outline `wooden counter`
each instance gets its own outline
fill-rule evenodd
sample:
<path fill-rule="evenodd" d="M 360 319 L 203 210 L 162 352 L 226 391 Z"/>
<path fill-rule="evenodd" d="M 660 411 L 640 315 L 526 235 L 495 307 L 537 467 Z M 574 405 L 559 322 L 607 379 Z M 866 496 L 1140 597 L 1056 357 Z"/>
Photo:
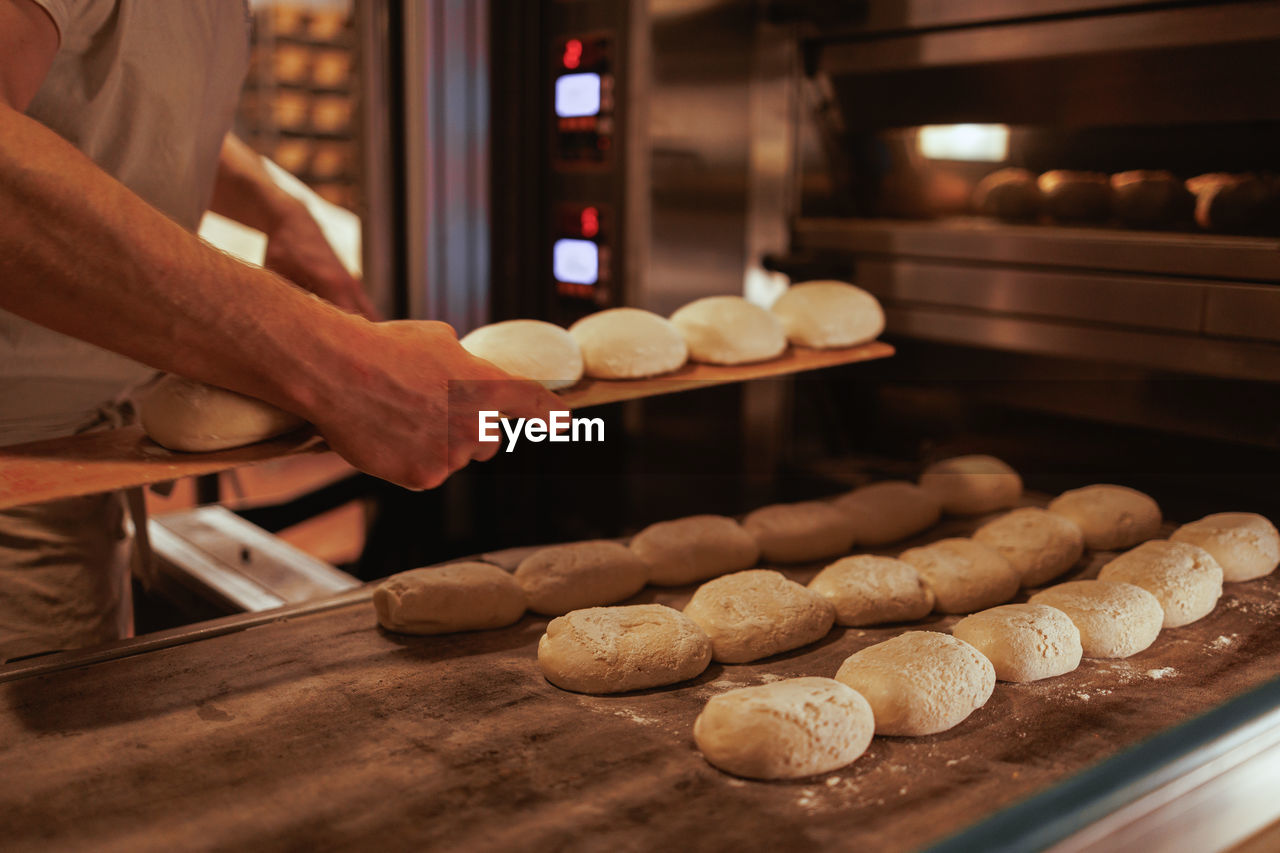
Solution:
<path fill-rule="evenodd" d="M 296 849 L 467 850 L 913 849 L 944 836 L 1276 676 L 1280 664 L 1280 576 L 1230 586 L 1214 612 L 1197 623 L 1163 632 L 1153 647 L 1126 661 L 1087 661 L 1067 676 L 1029 684 L 998 684 L 990 702 L 955 729 L 929 738 L 875 738 L 867 754 L 848 768 L 797 782 L 767 783 L 735 779 L 708 766 L 692 746 L 691 725 L 708 697 L 731 688 L 799 675 L 832 675 L 847 655 L 905 628 L 837 629 L 816 645 L 749 665 L 717 665 L 688 684 L 611 698 L 561 692 L 541 678 L 536 666 L 536 643 L 548 620 L 530 615 L 509 629 L 431 638 L 401 637 L 379 631 L 367 600 L 182 645 L 0 683 L 0 820 L 7 849 L 73 850 Z M 646 590 L 634 600 L 683 605 L 693 589 Z M 969 531 L 974 525 L 948 521 L 925 539 Z M 957 617 L 934 617 L 918 627 L 946 630 Z M 1095 554 L 1076 574 L 1091 574 L 1103 558 Z M 787 569 L 803 582 L 818 568 Z M 509 567 L 519 552 L 493 556 Z"/>

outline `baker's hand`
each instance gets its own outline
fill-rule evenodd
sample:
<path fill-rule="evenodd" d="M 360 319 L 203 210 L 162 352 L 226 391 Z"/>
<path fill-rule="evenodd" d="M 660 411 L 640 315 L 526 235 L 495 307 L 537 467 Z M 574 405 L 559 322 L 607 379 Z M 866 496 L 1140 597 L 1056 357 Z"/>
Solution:
<path fill-rule="evenodd" d="M 381 319 L 364 290 L 363 283 L 348 272 L 331 247 L 318 224 L 303 204 L 297 203 L 289 206 L 287 214 L 280 217 L 268 235 L 264 266 L 348 312 L 359 314 L 374 320 Z"/>
<path fill-rule="evenodd" d="M 470 355 L 459 344 L 451 325 L 421 320 L 364 324 L 358 337 L 342 343 L 351 357 L 348 375 L 333 376 L 326 394 L 317 399 L 313 411 L 303 414 L 315 424 L 333 449 L 360 470 L 409 488 L 434 488 L 473 459 L 483 461 L 497 453 L 498 442 L 479 442 L 479 411 L 492 410 L 516 417 L 549 419 L 551 410 L 565 408 L 558 398 L 536 382 L 512 377 L 488 362 Z"/>

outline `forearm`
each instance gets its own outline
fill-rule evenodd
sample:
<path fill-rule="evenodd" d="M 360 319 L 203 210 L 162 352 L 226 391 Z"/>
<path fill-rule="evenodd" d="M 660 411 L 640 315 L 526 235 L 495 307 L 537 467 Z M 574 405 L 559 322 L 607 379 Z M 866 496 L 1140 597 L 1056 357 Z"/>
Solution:
<path fill-rule="evenodd" d="M 47 128 L 0 104 L 0 305 L 1 309 L 156 367 L 260 397 L 304 416 L 329 402 L 329 387 L 343 379 L 343 347 L 356 346 L 368 323 L 342 312 L 268 272 L 248 267 L 212 248 L 141 200 Z"/>
<path fill-rule="evenodd" d="M 262 162 L 261 157 L 234 134 L 227 134 L 222 145 L 210 207 L 212 211 L 268 234 L 272 233 L 281 220 L 300 211 L 302 204 L 274 183 Z"/>

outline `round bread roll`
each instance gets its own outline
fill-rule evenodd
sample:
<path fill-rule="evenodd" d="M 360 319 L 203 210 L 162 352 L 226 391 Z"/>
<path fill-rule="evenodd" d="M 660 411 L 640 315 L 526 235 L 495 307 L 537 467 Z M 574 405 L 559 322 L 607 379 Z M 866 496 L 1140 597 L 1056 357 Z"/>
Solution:
<path fill-rule="evenodd" d="M 1079 527 L 1083 534 L 1085 546 L 1091 550 L 1117 550 L 1127 548 L 1158 535 L 1162 519 L 1160 508 L 1153 499 L 1141 492 L 1127 487 L 1107 484 L 1097 484 L 1065 492 L 1049 503 L 1048 510 L 1071 520 Z"/>
<path fill-rule="evenodd" d="M 728 691 L 710 699 L 694 723 L 693 734 L 696 745 L 708 763 L 731 774 L 756 779 L 792 779 L 828 772 L 852 763 L 866 751 L 876 727 L 869 704 L 859 693 L 836 680 L 818 677 L 802 677 Z"/>
<path fill-rule="evenodd" d="M 875 297 L 858 287 L 840 281 L 811 281 L 792 285 L 775 302 L 771 310 L 780 319 L 790 343 L 813 348 L 830 348 L 849 347 L 869 342 L 880 335 L 885 325 L 884 312 Z"/>
<path fill-rule="evenodd" d="M 561 689 L 582 693 L 603 694 L 644 689 L 676 683 L 696 677 L 705 670 L 711 659 L 711 642 L 704 632 L 691 620 L 677 610 L 657 603 L 627 606 L 591 608 L 573 611 L 550 622 L 538 645 L 538 664 L 547 680 Z"/>
<path fill-rule="evenodd" d="M 1020 584 L 1020 575 L 1007 560 L 994 550 L 980 543 L 965 538 L 950 538 L 904 551 L 900 556 L 901 560 L 913 566 L 935 595 L 935 609 L 942 613 L 963 614 L 975 612 L 1008 601 L 1017 594 Z"/>
<path fill-rule="evenodd" d="M 1187 542 L 1201 547 L 1212 554 L 1222 568 L 1225 580 L 1232 582 L 1246 581 L 1269 575 L 1280 563 L 1280 534 L 1269 520 L 1255 513 L 1225 512 L 1210 515 L 1180 527 L 1169 537 L 1174 541 Z"/>
<path fill-rule="evenodd" d="M 1158 600 L 1143 588 L 1124 582 L 1099 580 L 1077 580 L 1053 586 L 1031 596 L 1028 603 L 1048 605 L 1064 612 L 1077 627 L 1084 656 L 1091 658 L 1126 658 L 1146 649 L 1155 641 L 1163 624 L 1164 612 Z"/>
<path fill-rule="evenodd" d="M 775 571 L 763 570 L 746 570 L 712 580 L 700 586 L 684 609 L 684 614 L 697 623 L 712 640 L 714 660 L 724 663 L 745 663 L 806 645 L 825 637 L 834 623 L 834 609 L 825 598 Z"/>
<path fill-rule="evenodd" d="M 978 182 L 973 194 L 973 207 L 979 214 L 1007 221 L 1021 221 L 1033 219 L 1040 215 L 1041 197 L 1035 176 L 1024 168 L 1004 168 L 991 173 Z"/>
<path fill-rule="evenodd" d="M 521 561 L 514 574 L 527 597 L 529 609 L 544 615 L 559 616 L 574 610 L 611 604 L 627 598 L 639 592 L 647 582 L 648 566 L 627 547 L 615 542 L 598 540 L 542 548 Z"/>
<path fill-rule="evenodd" d="M 671 321 L 684 337 L 691 361 L 727 365 L 757 362 L 776 358 L 786 349 L 787 339 L 781 323 L 774 314 L 738 296 L 723 295 L 701 298 L 678 309 L 671 317 Z"/>
<path fill-rule="evenodd" d="M 879 735 L 921 736 L 943 732 L 954 727 L 987 702 L 993 691 L 996 677 L 992 663 L 974 648 L 958 638 L 936 632 L 910 631 L 857 652 L 845 660 L 835 678 L 862 694 L 871 706 L 875 721 L 875 733 Z"/>
<path fill-rule="evenodd" d="M 687 346 L 679 330 L 666 319 L 651 312 L 633 308 L 614 308 L 592 314 L 577 321 L 570 327 L 569 332 L 581 348 L 587 376 L 602 379 L 636 379 L 664 374 L 680 369 L 687 360 Z"/>
<path fill-rule="evenodd" d="M 1195 195 L 1195 221 L 1201 228 L 1225 232 L 1251 232 L 1265 222 L 1271 201 L 1271 192 L 1266 182 L 1251 174 L 1210 173 L 1191 178 L 1186 183 L 1187 189 Z"/>
<path fill-rule="evenodd" d="M 1100 173 L 1064 170 L 1054 170 L 1042 174 L 1037 181 L 1042 195 L 1044 210 L 1055 220 L 1063 222 L 1103 222 L 1109 217 L 1111 210 L 1111 187 L 1108 176 Z"/>
<path fill-rule="evenodd" d="M 1210 553 L 1197 545 L 1166 540 L 1151 540 L 1119 556 L 1103 566 L 1098 575 L 1099 580 L 1128 582 L 1147 590 L 1158 600 L 1164 612 L 1163 628 L 1179 627 L 1196 621 L 1212 611 L 1222 593 L 1223 571 Z"/>
<path fill-rule="evenodd" d="M 1039 508 L 1027 507 L 1014 510 L 980 527 L 972 538 L 1000 553 L 1021 576 L 1021 584 L 1025 587 L 1039 586 L 1064 573 L 1077 563 L 1083 555 L 1084 543 L 1082 531 L 1074 522 L 1063 516 Z"/>
<path fill-rule="evenodd" d="M 1020 476 L 1003 461 L 988 455 L 966 455 L 939 461 L 927 467 L 920 477 L 920 486 L 935 497 L 944 512 L 953 515 L 979 515 L 1014 506 L 1022 496 L 1023 485 Z"/>
<path fill-rule="evenodd" d="M 912 566 L 900 560 L 876 555 L 856 555 L 841 559 L 823 569 L 809 584 L 809 588 L 823 596 L 835 607 L 836 623 L 846 626 L 861 626 L 917 620 L 927 616 L 934 608 L 934 594 Z"/>
<path fill-rule="evenodd" d="M 409 634 L 430 635 L 461 631 L 491 629 L 514 624 L 524 615 L 526 604 L 524 592 L 511 574 L 494 565 L 478 562 L 463 562 L 442 566 L 417 569 L 389 576 L 373 592 L 373 602 L 379 624 L 391 631 Z"/>
<path fill-rule="evenodd" d="M 584 369 L 583 357 L 577 341 L 565 330 L 554 324 L 537 320 L 520 319 L 501 322 L 480 327 L 462 338 L 459 344 L 470 353 L 492 363 L 504 371 L 516 376 L 537 381 L 550 390 L 570 387 L 581 379 Z"/>
<path fill-rule="evenodd" d="M 783 563 L 797 563 L 821 560 L 848 552 L 854 541 L 851 523 L 844 513 L 825 502 L 811 501 L 791 504 L 778 504 L 760 508 L 748 514 L 743 521 L 743 526 L 755 539 L 759 546 L 761 555 L 767 561 Z"/>
<path fill-rule="evenodd" d="M 170 450 L 190 452 L 205 452 L 241 446 L 272 438 L 294 429 L 305 423 L 301 418 L 265 402 L 227 390 L 173 375 L 165 375 L 147 392 L 140 402 L 140 418 L 143 429 L 153 441 Z"/>
<path fill-rule="evenodd" d="M 759 548 L 753 536 L 731 518 L 715 515 L 700 515 L 655 523 L 636 534 L 628 545 L 649 567 L 649 583 L 664 586 L 676 586 L 698 582 L 725 574 L 751 568 L 759 561 Z"/>
<path fill-rule="evenodd" d="M 1113 174 L 1110 180 L 1113 193 L 1113 205 L 1117 218 L 1130 227 L 1149 228 L 1168 226 L 1183 221 L 1190 221 L 1194 207 L 1194 197 L 1177 177 L 1167 171 L 1135 170 Z"/>
<path fill-rule="evenodd" d="M 1078 668 L 1083 652 L 1079 630 L 1065 613 L 1048 605 L 1027 603 L 1002 605 L 970 615 L 959 621 L 951 630 L 954 636 L 972 645 L 992 663 L 998 681 L 1027 682 L 1061 675 Z"/>
<path fill-rule="evenodd" d="M 877 547 L 905 539 L 931 527 L 939 521 L 941 510 L 938 500 L 930 493 L 913 483 L 905 481 L 884 481 L 858 488 L 835 499 L 831 504 L 847 515 L 851 522 L 855 543 L 869 547 Z"/>

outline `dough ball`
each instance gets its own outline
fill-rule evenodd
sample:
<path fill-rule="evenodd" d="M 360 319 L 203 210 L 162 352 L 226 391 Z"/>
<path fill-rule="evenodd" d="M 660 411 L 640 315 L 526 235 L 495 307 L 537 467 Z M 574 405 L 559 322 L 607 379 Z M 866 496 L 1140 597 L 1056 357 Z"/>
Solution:
<path fill-rule="evenodd" d="M 304 423 L 301 418 L 265 402 L 220 388 L 173 375 L 167 375 L 160 379 L 141 399 L 140 418 L 144 431 L 156 443 L 171 450 L 191 452 L 204 452 L 231 448 L 266 440 L 294 429 Z"/>
<path fill-rule="evenodd" d="M 525 612 L 526 602 L 523 590 L 511 574 L 494 565 L 478 562 L 462 562 L 443 566 L 416 569 L 388 577 L 373 592 L 373 602 L 379 624 L 391 631 L 409 634 L 431 635 L 460 631 L 489 629 L 503 627 L 517 622 Z"/>
<path fill-rule="evenodd" d="M 684 614 L 698 624 L 712 640 L 714 660 L 725 663 L 745 663 L 797 648 L 819 640 L 829 632 L 834 622 L 834 608 L 822 596 L 774 571 L 764 570 L 746 570 L 714 579 L 700 586 L 684 609 Z"/>
<path fill-rule="evenodd" d="M 838 624 L 848 626 L 864 626 L 892 622 L 912 621 L 928 615 L 934 607 L 934 594 L 912 566 L 900 560 L 874 555 L 856 555 L 841 559 L 823 569 L 809 584 L 809 588 L 826 598 L 834 607 Z"/>
<path fill-rule="evenodd" d="M 811 281 L 793 285 L 785 291 L 772 306 L 772 311 L 780 320 L 788 338 L 793 344 L 815 348 L 830 348 L 849 347 L 873 341 L 884 330 L 885 320 L 883 310 L 875 297 L 858 287 L 840 281 Z"/>
<path fill-rule="evenodd" d="M 861 650 L 845 660 L 835 677 L 864 696 L 873 710 L 876 734 L 914 736 L 934 734 L 953 728 L 986 703 L 993 691 L 997 677 L 991 662 L 974 648 L 958 638 L 937 632 L 911 631 Z"/>
<path fill-rule="evenodd" d="M 1003 605 L 973 614 L 959 621 L 952 630 L 954 636 L 972 645 L 992 663 L 998 680 L 1013 682 L 1028 682 L 1061 675 L 1078 668 L 1083 653 L 1080 632 L 1066 613 L 1047 605 L 1026 603 Z"/>
<path fill-rule="evenodd" d="M 1118 219 L 1128 226 L 1138 228 L 1162 227 L 1191 220 L 1195 204 L 1194 197 L 1181 180 L 1169 172 L 1158 170 L 1135 170 L 1113 174 L 1110 179 L 1113 192 L 1114 210 Z"/>
<path fill-rule="evenodd" d="M 900 556 L 901 560 L 912 565 L 935 595 L 935 609 L 942 613 L 967 614 L 1006 602 L 1016 595 L 1020 586 L 1020 576 L 1010 563 L 996 551 L 980 543 L 965 538 L 949 538 L 905 551 Z"/>
<path fill-rule="evenodd" d="M 1162 519 L 1161 511 L 1154 500 L 1142 492 L 1120 485 L 1098 484 L 1064 492 L 1048 504 L 1049 511 L 1070 519 L 1081 529 L 1086 547 L 1092 550 L 1121 550 L 1152 538 L 1158 534 Z"/>
<path fill-rule="evenodd" d="M 973 207 L 979 214 L 1009 221 L 1022 221 L 1036 218 L 1040 212 L 1041 198 L 1035 176 L 1023 168 L 1006 168 L 992 172 L 979 181 L 973 193 Z"/>
<path fill-rule="evenodd" d="M 538 664 L 547 680 L 565 690 L 594 694 L 615 693 L 667 685 L 694 678 L 706 669 L 712 654 L 710 639 L 695 623 L 677 610 L 657 603 L 628 606 L 591 608 L 573 611 L 550 622 L 538 645 Z"/>
<path fill-rule="evenodd" d="M 1158 600 L 1164 612 L 1163 628 L 1179 627 L 1194 622 L 1212 611 L 1222 593 L 1223 571 L 1209 551 L 1190 543 L 1165 540 L 1151 540 L 1119 556 L 1103 566 L 1097 577 L 1101 580 L 1128 582 L 1147 590 Z"/>
<path fill-rule="evenodd" d="M 786 349 L 787 339 L 781 323 L 775 315 L 741 297 L 724 295 L 701 298 L 677 310 L 671 317 L 671 321 L 684 337 L 688 347 L 690 360 L 699 362 L 727 365 L 764 361 L 777 357 Z"/>
<path fill-rule="evenodd" d="M 759 560 L 759 548 L 753 536 L 733 519 L 715 515 L 700 515 L 653 524 L 639 532 L 630 542 L 630 549 L 649 566 L 649 582 L 656 585 L 675 586 L 699 582 L 728 573 L 751 568 Z"/>
<path fill-rule="evenodd" d="M 1038 180 L 1044 211 L 1055 220 L 1062 222 L 1100 222 L 1106 220 L 1111 213 L 1112 193 L 1109 177 L 1102 173 L 1062 170 L 1054 170 L 1041 175 Z"/>
<path fill-rule="evenodd" d="M 1020 476 L 1003 461 L 989 455 L 966 455 L 943 460 L 928 466 L 920 477 L 920 486 L 935 497 L 944 512 L 953 515 L 979 515 L 1014 506 L 1022 496 L 1023 485 Z"/>
<path fill-rule="evenodd" d="M 638 593 L 647 582 L 648 570 L 646 564 L 626 547 L 616 542 L 599 540 L 567 544 L 540 549 L 520 562 L 514 575 L 526 594 L 529 609 L 541 614 L 556 616 L 575 610 L 615 603 Z"/>
<path fill-rule="evenodd" d="M 496 323 L 478 328 L 461 339 L 460 345 L 470 353 L 492 363 L 502 370 L 515 376 L 537 381 L 549 389 L 559 389 L 571 386 L 582 378 L 584 367 L 582 353 L 576 340 L 565 330 L 554 324 L 537 320 L 520 319 Z"/>
<path fill-rule="evenodd" d="M 1083 554 L 1084 546 L 1083 533 L 1075 523 L 1066 517 L 1038 508 L 1028 507 L 1014 510 L 982 526 L 971 538 L 995 550 L 1009 562 L 1019 574 L 1024 587 L 1040 586 L 1067 571 L 1079 561 Z"/>
<path fill-rule="evenodd" d="M 632 308 L 613 308 L 595 313 L 579 320 L 570 327 L 569 332 L 581 348 L 587 376 L 602 379 L 634 379 L 660 375 L 677 370 L 685 364 L 687 357 L 687 346 L 679 330 L 663 317 L 644 310 Z"/>
<path fill-rule="evenodd" d="M 694 723 L 693 735 L 696 744 L 708 763 L 731 774 L 755 779 L 792 779 L 823 773 L 848 765 L 862 755 L 870 744 L 875 728 L 871 707 L 860 694 L 846 685 L 829 678 L 803 677 L 729 691 L 711 698 Z"/>
<path fill-rule="evenodd" d="M 843 495 L 832 502 L 835 507 L 848 515 L 852 523 L 855 544 L 876 547 L 905 539 L 931 527 L 938 522 L 941 512 L 940 504 L 933 495 L 913 483 L 902 481 L 884 481 L 859 488 Z"/>
<path fill-rule="evenodd" d="M 1031 596 L 1029 603 L 1048 605 L 1065 613 L 1078 628 L 1084 656 L 1092 658 L 1126 658 L 1146 649 L 1155 641 L 1163 624 L 1164 612 L 1158 600 L 1143 588 L 1126 582 L 1098 580 L 1078 580 L 1056 585 Z"/>
<path fill-rule="evenodd" d="M 1269 520 L 1255 513 L 1225 512 L 1210 515 L 1180 527 L 1170 537 L 1173 541 L 1187 542 L 1201 547 L 1212 554 L 1222 568 L 1225 580 L 1233 582 L 1252 580 L 1270 574 L 1280 563 L 1280 534 Z"/>
<path fill-rule="evenodd" d="M 817 501 L 771 505 L 753 511 L 744 518 L 743 527 L 755 538 L 764 560 L 781 563 L 796 563 L 816 561 L 847 553 L 854 543 L 852 526 L 846 515 L 828 503 Z"/>

